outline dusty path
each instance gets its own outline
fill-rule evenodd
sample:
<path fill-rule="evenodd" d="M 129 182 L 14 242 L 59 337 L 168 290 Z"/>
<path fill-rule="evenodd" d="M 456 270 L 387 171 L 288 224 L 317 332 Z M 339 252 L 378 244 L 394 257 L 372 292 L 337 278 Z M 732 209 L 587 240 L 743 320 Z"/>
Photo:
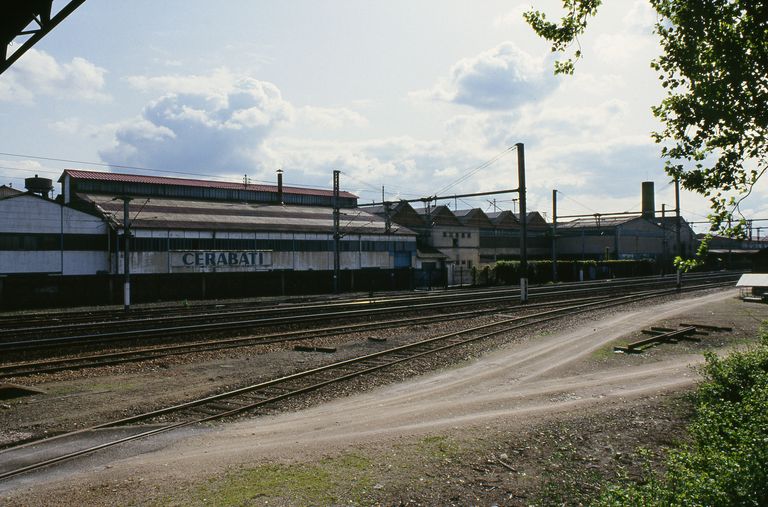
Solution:
<path fill-rule="evenodd" d="M 26 488 L 27 501 L 59 489 L 64 495 L 74 480 L 93 483 L 140 477 L 156 485 L 177 480 L 192 481 L 205 478 L 228 466 L 256 463 L 275 459 L 292 461 L 327 455 L 354 446 L 397 441 L 444 430 L 468 429 L 497 424 L 523 424 L 565 411 L 574 411 L 691 386 L 697 377 L 690 366 L 702 362 L 701 354 L 683 353 L 648 361 L 628 356 L 622 361 L 610 361 L 602 367 L 589 359 L 598 351 L 630 332 L 707 307 L 714 307 L 734 298 L 735 291 L 729 290 L 699 297 L 674 301 L 636 311 L 622 313 L 563 332 L 533 337 L 511 344 L 466 365 L 300 411 L 223 426 L 217 430 L 170 443 L 166 449 L 122 459 L 99 471 L 70 471 L 65 481 Z M 4 491 L 7 500 L 20 501 L 25 493 Z"/>
<path fill-rule="evenodd" d="M 592 323 L 566 333 L 540 337 L 520 344 L 513 344 L 463 367 L 449 370 L 365 394 L 339 400 L 303 411 L 230 426 L 216 433 L 186 442 L 170 452 L 136 459 L 136 464 L 167 463 L 169 459 L 179 463 L 221 459 L 227 461 L 240 455 L 248 461 L 263 456 L 283 458 L 305 453 L 311 449 L 327 451 L 332 446 L 403 437 L 463 425 L 486 424 L 498 418 L 510 417 L 543 416 L 550 411 L 573 410 L 582 405 L 595 403 L 605 398 L 631 397 L 692 384 L 696 379 L 690 366 L 702 362 L 701 355 L 686 355 L 630 368 L 623 366 L 562 377 L 558 373 L 633 329 L 638 329 L 697 307 L 732 298 L 731 291 L 677 302 L 636 312 L 620 314 L 610 319 Z"/>

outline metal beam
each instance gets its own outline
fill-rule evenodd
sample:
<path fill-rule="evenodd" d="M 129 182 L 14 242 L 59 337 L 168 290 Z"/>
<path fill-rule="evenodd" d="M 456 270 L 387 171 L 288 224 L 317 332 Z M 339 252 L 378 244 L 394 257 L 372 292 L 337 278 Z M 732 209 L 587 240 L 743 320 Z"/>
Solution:
<path fill-rule="evenodd" d="M 474 197 L 492 195 L 510 193 L 517 193 L 520 189 L 509 189 L 507 190 L 492 191 L 486 192 L 474 193 L 445 196 L 430 196 L 412 199 L 401 199 L 394 201 L 387 201 L 358 204 L 358 207 L 377 206 L 381 206 L 394 203 L 392 202 L 405 202 L 409 203 L 416 202 L 424 202 L 424 203 L 441 200 L 446 200 L 470 197 Z"/>
<path fill-rule="evenodd" d="M 53 0 L 17 0 L 13 2 L 5 2 L 0 9 L 0 41 L 2 47 L 0 54 L 0 75 L 5 71 L 35 44 L 51 31 L 78 7 L 83 4 L 86 0 L 71 0 L 59 11 L 51 17 L 51 12 Z M 9 55 L 7 50 L 16 37 L 30 35 L 14 52 Z M 37 28 L 27 29 L 32 23 L 37 24 Z"/>

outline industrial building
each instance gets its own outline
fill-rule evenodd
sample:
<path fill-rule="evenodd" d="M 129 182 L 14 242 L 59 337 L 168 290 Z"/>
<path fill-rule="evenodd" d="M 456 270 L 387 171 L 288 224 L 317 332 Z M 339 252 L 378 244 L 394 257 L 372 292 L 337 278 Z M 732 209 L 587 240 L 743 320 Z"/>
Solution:
<path fill-rule="evenodd" d="M 669 261 L 676 254 L 676 223 L 673 218 L 663 221 L 640 216 L 614 217 L 597 217 L 583 218 L 557 224 L 557 256 L 564 259 L 585 260 L 616 259 L 620 260 L 641 259 L 651 259 L 661 262 Z M 695 235 L 689 225 L 681 220 L 681 253 L 686 257 L 692 257 L 697 245 Z"/>
<path fill-rule="evenodd" d="M 66 288 L 77 275 L 90 290 L 78 298 L 87 303 L 92 296 L 100 301 L 120 301 L 120 277 L 128 265 L 136 295 L 135 301 L 157 298 L 195 298 L 325 291 L 333 288 L 335 252 L 338 240 L 340 289 L 411 288 L 416 248 L 416 233 L 402 226 L 389 231 L 381 218 L 357 207 L 357 197 L 347 192 L 282 186 L 282 174 L 278 174 L 278 185 L 260 185 L 75 170 L 65 170 L 59 180 L 63 189 L 56 201 L 46 197 L 52 187 L 50 179 L 28 178 L 29 192 L 13 194 L 0 200 L 0 275 L 3 279 L 0 294 L 4 306 L 33 301 L 71 297 Z M 125 261 L 125 231 L 129 231 L 127 265 Z M 333 217 L 338 209 L 338 228 Z"/>
<path fill-rule="evenodd" d="M 356 290 L 384 290 L 471 284 L 475 270 L 502 260 L 521 259 L 521 216 L 511 211 L 453 210 L 442 204 L 415 208 L 405 201 L 386 203 L 382 206 L 358 206 L 357 197 L 347 192 L 284 186 L 279 172 L 276 185 L 240 183 L 75 170 L 65 170 L 59 180 L 62 190 L 56 199 L 48 198 L 53 182 L 37 177 L 27 179 L 28 192 L 0 186 L 0 303 L 5 308 L 38 304 L 123 302 L 122 286 L 128 266 L 134 301 L 273 295 Z M 559 260 L 653 259 L 659 267 L 669 266 L 674 255 L 693 256 L 698 242 L 689 224 L 675 216 L 658 216 L 653 207 L 652 186 L 645 183 L 642 214 L 597 215 L 551 224 L 537 211 L 526 213 L 528 259 L 552 259 L 553 250 Z"/>

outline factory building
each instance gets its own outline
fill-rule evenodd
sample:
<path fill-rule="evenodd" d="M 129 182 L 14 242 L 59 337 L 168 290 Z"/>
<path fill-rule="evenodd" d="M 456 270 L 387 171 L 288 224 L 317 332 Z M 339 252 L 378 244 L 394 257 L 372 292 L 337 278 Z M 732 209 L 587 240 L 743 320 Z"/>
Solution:
<path fill-rule="evenodd" d="M 624 214 L 605 216 L 599 214 L 556 224 L 556 246 L 558 258 L 577 260 L 591 260 L 614 259 L 622 260 L 643 259 L 651 259 L 663 265 L 670 266 L 673 258 L 679 254 L 689 259 L 694 256 L 698 244 L 694 231 L 686 221 L 673 215 L 659 217 L 655 208 L 654 187 L 653 182 L 642 182 L 642 212 L 638 215 Z"/>
<path fill-rule="evenodd" d="M 452 210 L 443 205 L 414 208 L 406 200 L 379 206 L 358 206 L 357 197 L 347 192 L 284 186 L 279 172 L 276 186 L 75 170 L 67 170 L 60 176 L 61 192 L 55 200 L 48 197 L 53 183 L 45 178 L 28 178 L 28 192 L 0 186 L 0 303 L 4 308 L 41 304 L 122 302 L 126 239 L 134 302 L 162 299 L 208 298 L 329 292 L 333 289 L 337 251 L 339 290 L 374 290 L 471 284 L 474 270 L 501 260 L 521 259 L 521 216 L 508 210 L 489 212 L 477 209 Z M 698 243 L 688 223 L 673 216 L 658 217 L 653 204 L 653 186 L 643 184 L 643 211 L 641 215 L 593 216 L 555 224 L 555 238 L 552 225 L 537 211 L 526 213 L 528 259 L 551 259 L 553 245 L 560 260 L 653 259 L 660 266 L 669 266 L 678 249 L 687 257 L 693 256 Z"/>
<path fill-rule="evenodd" d="M 520 260 L 520 240 L 521 234 L 520 215 L 507 210 L 486 213 L 492 225 L 491 228 L 481 229 L 480 250 L 480 258 L 482 263 L 486 264 L 501 260 Z M 527 253 L 530 258 L 547 258 L 551 250 L 551 243 L 550 226 L 539 212 L 526 212 L 527 242 Z"/>
<path fill-rule="evenodd" d="M 478 208 L 451 211 L 446 205 L 440 205 L 414 209 L 406 200 L 381 206 L 373 206 L 365 208 L 391 222 L 392 227 L 404 226 L 418 233 L 418 245 L 417 262 L 424 278 L 426 272 L 433 273 L 431 277 L 419 280 L 419 285 L 463 285 L 473 283 L 472 270 L 499 260 L 520 260 L 520 217 L 510 211 L 487 213 Z M 550 253 L 551 238 L 550 227 L 539 212 L 530 212 L 526 214 L 528 230 L 528 254 L 530 258 L 547 258 Z"/>
<path fill-rule="evenodd" d="M 121 301 L 120 286 L 125 264 L 125 231 L 129 229 L 128 254 L 136 302 L 149 299 L 215 297 L 325 291 L 332 289 L 336 243 L 338 239 L 341 290 L 411 288 L 416 249 L 416 233 L 402 226 L 388 231 L 383 219 L 357 207 L 357 196 L 341 191 L 336 199 L 332 191 L 283 186 L 281 173 L 275 186 L 72 170 L 65 170 L 60 179 L 62 190 L 58 199 L 52 200 L 42 191 L 15 194 L 0 200 L 0 275 L 5 283 L 1 295 L 4 306 L 20 300 L 43 299 L 45 294 L 64 296 L 60 287 L 67 284 L 66 277 L 91 277 L 83 282 L 99 288 L 89 291 L 101 300 Z M 339 211 L 338 230 L 334 225 L 334 201 Z"/>

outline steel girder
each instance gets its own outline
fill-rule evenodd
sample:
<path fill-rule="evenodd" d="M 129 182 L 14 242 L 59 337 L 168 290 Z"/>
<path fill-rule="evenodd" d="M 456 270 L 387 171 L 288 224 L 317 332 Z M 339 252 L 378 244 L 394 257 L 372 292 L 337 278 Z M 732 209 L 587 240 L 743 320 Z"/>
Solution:
<path fill-rule="evenodd" d="M 53 0 L 7 0 L 0 4 L 0 52 L 0 75 L 6 70 L 28 50 L 86 0 L 71 0 L 56 13 L 52 15 L 52 8 Z M 16 37 L 29 36 L 26 40 L 20 43 L 19 47 L 9 55 L 9 48 Z"/>

